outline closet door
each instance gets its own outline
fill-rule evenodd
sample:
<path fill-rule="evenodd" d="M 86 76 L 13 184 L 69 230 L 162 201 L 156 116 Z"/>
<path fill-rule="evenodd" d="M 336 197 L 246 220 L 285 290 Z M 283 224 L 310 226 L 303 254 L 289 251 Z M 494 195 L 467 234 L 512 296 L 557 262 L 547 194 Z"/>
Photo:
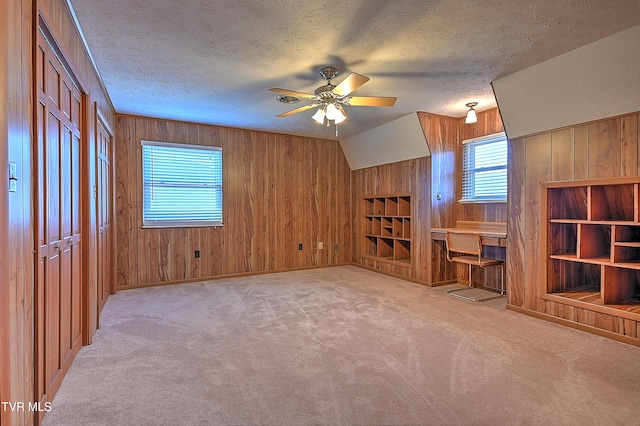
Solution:
<path fill-rule="evenodd" d="M 97 240 L 97 261 L 98 281 L 97 285 L 98 291 L 98 325 L 100 314 L 108 297 L 113 291 L 113 268 L 112 259 L 113 231 L 112 227 L 113 215 L 112 208 L 113 190 L 112 186 L 113 178 L 112 155 L 112 137 L 100 119 L 97 119 L 97 151 L 98 155 L 97 162 L 97 218 L 99 229 Z"/>
<path fill-rule="evenodd" d="M 35 313 L 36 363 L 35 368 L 36 400 L 42 402 L 51 401 L 81 344 L 81 268 L 80 168 L 82 95 L 43 35 L 39 31 L 36 57 L 37 139 L 34 149 L 34 165 L 37 171 L 36 191 L 34 201 L 37 222 L 36 235 L 37 266 L 36 270 Z"/>

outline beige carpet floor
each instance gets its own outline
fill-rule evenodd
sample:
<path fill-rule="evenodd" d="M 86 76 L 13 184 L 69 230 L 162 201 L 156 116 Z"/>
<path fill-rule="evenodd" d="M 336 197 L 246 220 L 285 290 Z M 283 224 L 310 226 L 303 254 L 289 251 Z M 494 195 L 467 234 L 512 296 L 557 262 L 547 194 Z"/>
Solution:
<path fill-rule="evenodd" d="M 445 295 L 453 286 L 430 288 L 349 266 L 226 279 L 119 292 L 107 302 L 94 343 L 80 350 L 45 419 L 44 425 L 332 425 L 415 424 L 444 425 L 640 425 L 640 348 L 505 310 L 505 299 L 471 302 Z"/>

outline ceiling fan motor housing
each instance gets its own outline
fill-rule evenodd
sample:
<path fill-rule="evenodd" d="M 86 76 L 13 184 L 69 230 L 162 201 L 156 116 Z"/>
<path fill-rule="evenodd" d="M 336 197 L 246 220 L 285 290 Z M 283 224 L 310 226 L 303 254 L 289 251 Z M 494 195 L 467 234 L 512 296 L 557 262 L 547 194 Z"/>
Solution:
<path fill-rule="evenodd" d="M 324 77 L 325 79 L 330 80 L 334 78 L 338 75 L 339 72 L 337 68 L 331 66 L 327 66 L 327 67 L 322 68 L 320 72 L 320 75 Z"/>
<path fill-rule="evenodd" d="M 326 84 L 328 85 L 321 86 L 316 89 L 315 88 L 314 94 L 317 96 L 321 97 L 325 97 L 329 96 L 333 94 L 332 91 L 336 86 L 331 84 Z"/>

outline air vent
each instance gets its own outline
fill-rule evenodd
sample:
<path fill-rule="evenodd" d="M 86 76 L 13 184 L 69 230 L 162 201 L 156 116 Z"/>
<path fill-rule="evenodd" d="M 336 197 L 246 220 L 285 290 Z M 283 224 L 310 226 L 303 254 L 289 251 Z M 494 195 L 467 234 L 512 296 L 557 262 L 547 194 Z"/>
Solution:
<path fill-rule="evenodd" d="M 279 95 L 275 97 L 279 102 L 287 104 L 292 104 L 297 103 L 301 101 L 301 98 L 294 96 L 283 95 Z"/>

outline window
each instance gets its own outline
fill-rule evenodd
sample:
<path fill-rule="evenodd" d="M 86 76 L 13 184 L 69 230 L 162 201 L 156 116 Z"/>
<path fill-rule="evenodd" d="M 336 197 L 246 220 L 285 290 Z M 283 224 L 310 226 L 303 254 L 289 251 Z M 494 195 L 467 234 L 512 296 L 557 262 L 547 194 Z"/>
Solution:
<path fill-rule="evenodd" d="M 188 145 L 142 140 L 143 197 L 143 227 L 177 227 L 222 226 L 222 148 L 196 145 Z"/>
<path fill-rule="evenodd" d="M 505 133 L 501 132 L 483 137 L 471 139 L 463 141 L 463 161 L 462 194 L 461 203 L 502 202 L 506 201 L 507 195 L 507 141 Z"/>

